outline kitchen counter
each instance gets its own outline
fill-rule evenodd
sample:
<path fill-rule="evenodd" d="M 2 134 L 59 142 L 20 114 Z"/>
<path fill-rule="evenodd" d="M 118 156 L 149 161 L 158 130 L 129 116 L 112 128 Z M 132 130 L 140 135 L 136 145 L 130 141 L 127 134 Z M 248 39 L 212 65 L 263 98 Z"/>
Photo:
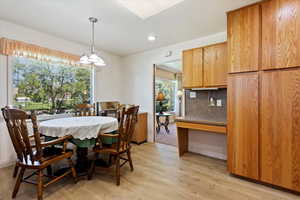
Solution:
<path fill-rule="evenodd" d="M 218 126 L 226 126 L 227 124 L 228 123 L 224 120 L 208 119 L 201 118 L 197 117 L 192 117 L 187 116 L 183 117 L 176 117 L 175 121 L 178 122 L 186 122 L 191 123 L 202 124 Z"/>

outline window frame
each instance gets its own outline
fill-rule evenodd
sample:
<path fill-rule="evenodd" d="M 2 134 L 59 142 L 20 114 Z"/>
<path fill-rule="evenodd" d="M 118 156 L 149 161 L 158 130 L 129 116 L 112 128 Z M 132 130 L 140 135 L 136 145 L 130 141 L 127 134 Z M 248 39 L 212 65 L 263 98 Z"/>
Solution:
<path fill-rule="evenodd" d="M 14 100 L 13 94 L 14 96 L 13 89 L 13 59 L 18 56 L 7 56 L 7 104 L 9 105 L 13 105 L 13 98 Z M 95 73 L 95 67 L 91 65 L 90 68 L 91 71 L 90 76 L 91 80 L 90 97 L 90 101 L 92 105 L 95 101 Z M 54 114 L 50 116 L 44 117 L 42 118 L 48 119 L 57 118 L 66 116 L 70 116 L 70 114 L 64 113 L 62 114 Z M 75 67 L 77 66 L 72 66 Z M 52 116 L 54 117 L 51 117 Z"/>

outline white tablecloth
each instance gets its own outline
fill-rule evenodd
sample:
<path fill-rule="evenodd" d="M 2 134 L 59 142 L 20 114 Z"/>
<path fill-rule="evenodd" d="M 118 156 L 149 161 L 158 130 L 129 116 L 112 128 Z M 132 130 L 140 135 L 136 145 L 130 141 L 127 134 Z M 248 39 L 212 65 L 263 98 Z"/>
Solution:
<path fill-rule="evenodd" d="M 54 137 L 62 137 L 68 135 L 72 135 L 75 139 L 79 139 L 81 140 L 95 138 L 97 137 L 99 133 L 107 133 L 112 132 L 118 129 L 118 122 L 116 118 L 108 117 L 90 116 L 88 117 L 75 117 L 63 118 L 45 121 L 41 122 L 39 126 L 40 128 L 40 132 L 44 135 Z"/>

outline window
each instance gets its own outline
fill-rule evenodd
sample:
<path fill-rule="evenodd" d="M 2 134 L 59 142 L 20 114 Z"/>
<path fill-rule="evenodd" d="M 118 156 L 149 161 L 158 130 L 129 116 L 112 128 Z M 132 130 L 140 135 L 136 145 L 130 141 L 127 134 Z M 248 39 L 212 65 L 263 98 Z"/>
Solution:
<path fill-rule="evenodd" d="M 12 57 L 12 76 L 13 104 L 17 107 L 26 110 L 37 110 L 39 115 L 44 113 L 51 114 L 57 114 L 61 113 L 72 112 L 75 104 L 86 103 L 90 103 L 92 99 L 92 76 L 93 72 L 91 69 L 60 64 L 55 64 L 28 58 L 20 57 Z"/>
<path fill-rule="evenodd" d="M 158 92 L 162 92 L 164 94 L 165 98 L 165 99 L 162 103 L 162 108 L 159 108 L 159 102 L 156 102 L 156 110 L 161 110 L 165 112 L 171 112 L 175 111 L 175 105 L 177 86 L 177 81 L 175 80 L 160 79 L 156 79 L 155 84 L 155 88 L 156 95 L 157 97 Z"/>

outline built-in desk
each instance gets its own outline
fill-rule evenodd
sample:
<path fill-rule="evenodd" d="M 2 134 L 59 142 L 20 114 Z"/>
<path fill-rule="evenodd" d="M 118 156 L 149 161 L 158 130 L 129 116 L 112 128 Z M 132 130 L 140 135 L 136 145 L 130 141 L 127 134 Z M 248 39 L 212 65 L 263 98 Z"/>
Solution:
<path fill-rule="evenodd" d="M 179 156 L 182 156 L 184 153 L 188 152 L 188 144 L 189 146 L 188 137 L 189 133 L 188 130 L 190 129 L 197 130 L 222 134 L 226 135 L 227 130 L 226 126 L 226 122 L 223 122 L 211 120 L 193 119 L 189 118 L 182 117 L 184 118 L 176 118 L 177 133 L 178 141 Z"/>

